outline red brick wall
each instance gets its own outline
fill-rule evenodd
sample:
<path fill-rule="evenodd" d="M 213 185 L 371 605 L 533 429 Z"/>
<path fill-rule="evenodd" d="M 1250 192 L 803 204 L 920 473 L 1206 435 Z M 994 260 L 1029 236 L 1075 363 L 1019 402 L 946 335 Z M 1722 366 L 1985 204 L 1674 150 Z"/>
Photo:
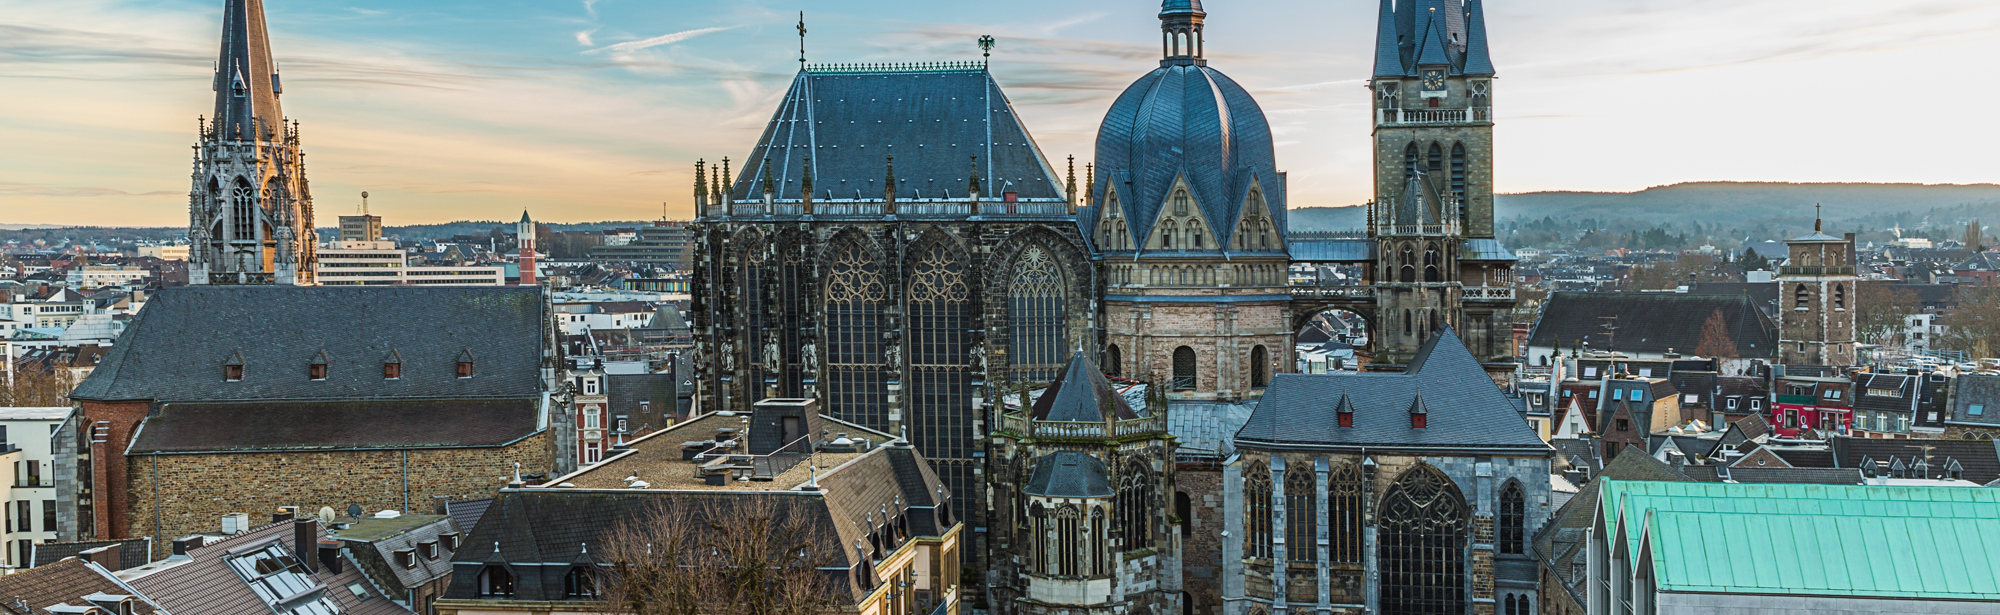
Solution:
<path fill-rule="evenodd" d="M 126 488 L 128 481 L 126 460 L 124 454 L 140 421 L 144 419 L 149 409 L 149 402 L 104 402 L 82 401 L 84 422 L 80 426 L 92 444 L 90 454 L 92 484 L 90 497 L 94 515 L 94 524 L 84 531 L 99 538 L 129 538 L 124 529 L 129 527 L 130 508 Z"/>

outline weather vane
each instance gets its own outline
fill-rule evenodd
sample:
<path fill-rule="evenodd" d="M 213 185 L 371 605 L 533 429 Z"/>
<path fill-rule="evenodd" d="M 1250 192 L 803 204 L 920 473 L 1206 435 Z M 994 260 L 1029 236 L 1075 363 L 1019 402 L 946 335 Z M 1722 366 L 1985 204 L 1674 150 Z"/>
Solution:
<path fill-rule="evenodd" d="M 800 10 L 798 23 L 796 27 L 800 38 L 800 56 L 799 60 L 803 71 L 806 63 L 805 44 L 806 35 L 808 31 L 803 20 L 803 12 Z"/>
<path fill-rule="evenodd" d="M 990 53 L 995 44 L 995 39 L 989 35 L 983 35 L 977 40 L 978 46 L 982 49 L 983 65 L 990 65 Z"/>

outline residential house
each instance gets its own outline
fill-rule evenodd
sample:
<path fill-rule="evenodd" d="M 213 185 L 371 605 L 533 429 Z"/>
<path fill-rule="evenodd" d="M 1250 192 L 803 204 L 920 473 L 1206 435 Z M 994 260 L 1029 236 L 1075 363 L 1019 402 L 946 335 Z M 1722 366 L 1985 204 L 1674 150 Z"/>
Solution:
<path fill-rule="evenodd" d="M 165 612 L 155 603 L 137 592 L 106 568 L 86 559 L 71 557 L 33 569 L 0 576 L 0 611 L 13 615 L 72 614 L 115 615 L 152 615 Z"/>
<path fill-rule="evenodd" d="M 444 595 L 451 582 L 452 558 L 462 545 L 465 534 L 449 515 L 405 514 L 398 512 L 336 521 L 327 535 L 339 543 L 344 555 L 353 562 L 373 586 L 393 601 L 421 615 L 435 615 L 433 603 Z"/>
<path fill-rule="evenodd" d="M 318 519 L 281 516 L 277 522 L 252 528 L 246 520 L 239 520 L 243 527 L 226 527 L 237 532 L 219 538 L 195 534 L 173 541 L 173 555 L 158 561 L 116 573 L 119 579 L 168 613 L 182 614 L 369 615 L 412 615 L 412 611 L 395 602 L 372 584 L 336 541 L 331 541 Z"/>
<path fill-rule="evenodd" d="M 0 562 L 12 567 L 30 567 L 34 559 L 35 545 L 68 536 L 59 534 L 57 524 L 57 490 L 55 486 L 55 458 L 50 436 L 72 415 L 69 407 L 21 408 L 0 408 L 0 441 L 9 452 L 0 457 L 0 462 L 8 465 L 12 477 L 6 488 L 5 509 L 0 515 L 4 520 L 4 554 L 0 554 Z"/>
<path fill-rule="evenodd" d="M 1949 418 L 1943 438 L 1951 439 L 2000 440 L 2000 375 L 1960 374 L 1951 387 Z"/>

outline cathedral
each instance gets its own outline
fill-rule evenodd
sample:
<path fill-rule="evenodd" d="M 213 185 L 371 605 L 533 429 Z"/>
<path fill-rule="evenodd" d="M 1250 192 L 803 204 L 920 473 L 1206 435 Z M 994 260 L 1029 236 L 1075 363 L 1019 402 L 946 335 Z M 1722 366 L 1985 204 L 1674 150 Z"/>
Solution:
<path fill-rule="evenodd" d="M 312 284 L 317 240 L 298 126 L 284 116 L 278 100 L 283 90 L 270 47 L 261 0 L 227 0 L 220 53 L 212 83 L 216 98 L 214 116 L 200 122 L 189 202 L 189 279 L 191 284 Z"/>

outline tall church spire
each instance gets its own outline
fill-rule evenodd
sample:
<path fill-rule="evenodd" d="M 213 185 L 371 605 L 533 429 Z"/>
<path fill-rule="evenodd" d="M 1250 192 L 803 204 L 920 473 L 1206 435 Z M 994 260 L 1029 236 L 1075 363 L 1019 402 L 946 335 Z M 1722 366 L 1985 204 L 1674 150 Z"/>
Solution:
<path fill-rule="evenodd" d="M 276 64 L 272 58 L 261 0 L 226 0 L 220 51 L 213 87 L 216 93 L 215 124 L 219 138 L 226 140 L 255 140 L 266 134 L 281 135 L 283 131 L 283 115 L 278 101 L 281 91 Z"/>

